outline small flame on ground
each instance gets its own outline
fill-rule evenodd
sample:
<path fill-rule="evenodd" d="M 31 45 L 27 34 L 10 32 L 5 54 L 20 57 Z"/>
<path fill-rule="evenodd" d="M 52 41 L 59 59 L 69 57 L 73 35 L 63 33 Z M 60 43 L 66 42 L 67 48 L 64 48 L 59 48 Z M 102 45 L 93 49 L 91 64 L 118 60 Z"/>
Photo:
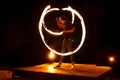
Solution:
<path fill-rule="evenodd" d="M 55 58 L 55 54 L 54 53 L 50 51 L 49 56 L 50 60 L 51 59 Z"/>
<path fill-rule="evenodd" d="M 111 56 L 110 58 L 109 56 L 109 61 L 111 62 L 115 62 L 113 61 L 115 60 L 113 56 Z"/>

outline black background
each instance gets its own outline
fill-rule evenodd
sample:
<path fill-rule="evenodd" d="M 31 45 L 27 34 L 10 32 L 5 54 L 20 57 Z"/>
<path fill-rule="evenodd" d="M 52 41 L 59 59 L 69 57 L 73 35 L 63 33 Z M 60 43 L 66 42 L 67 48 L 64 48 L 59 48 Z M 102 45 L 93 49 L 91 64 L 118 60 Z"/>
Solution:
<path fill-rule="evenodd" d="M 0 23 L 1 21 L 0 30 L 0 58 L 0 64 L 2 65 L 17 66 L 24 66 L 35 65 L 43 63 L 48 62 L 47 55 L 49 51 L 44 45 L 39 34 L 38 25 L 41 14 L 43 10 L 46 6 L 50 4 L 53 7 L 58 7 L 60 8 L 65 7 L 69 5 L 73 8 L 75 9 L 82 15 L 85 22 L 86 28 L 87 34 L 86 32 L 86 37 L 85 42 L 82 47 L 75 55 L 76 64 L 77 63 L 94 64 L 101 65 L 105 65 L 109 66 L 109 64 L 108 57 L 112 55 L 115 56 L 116 61 L 115 62 L 113 66 L 114 66 L 114 70 L 116 75 L 118 75 L 120 70 L 118 69 L 120 66 L 119 62 L 120 58 L 119 31 L 118 26 L 114 26 L 113 15 L 114 11 L 113 4 L 112 0 L 80 0 L 79 2 L 74 0 L 63 1 L 55 0 L 38 0 L 40 1 L 34 0 L 27 1 L 19 0 L 15 1 L 9 0 L 11 1 L 2 1 L 0 4 Z M 68 63 L 69 60 L 64 61 Z"/>

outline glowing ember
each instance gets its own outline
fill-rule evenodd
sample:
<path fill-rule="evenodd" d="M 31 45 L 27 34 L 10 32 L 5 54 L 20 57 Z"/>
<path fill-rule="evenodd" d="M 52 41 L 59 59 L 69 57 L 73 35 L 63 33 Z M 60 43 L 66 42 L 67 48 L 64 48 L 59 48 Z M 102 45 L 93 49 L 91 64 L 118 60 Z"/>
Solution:
<path fill-rule="evenodd" d="M 64 10 L 69 11 L 72 13 L 72 23 L 71 21 L 72 25 L 74 23 L 75 15 L 80 19 L 80 21 L 82 28 L 82 36 L 81 41 L 77 48 L 74 50 L 69 52 L 63 53 L 59 52 L 54 49 L 51 48 L 45 41 L 43 33 L 43 29 L 42 28 L 46 29 L 44 30 L 53 35 L 62 35 L 63 34 L 63 30 L 62 32 L 56 32 L 49 30 L 45 24 L 44 20 L 44 16 L 45 17 L 47 13 L 54 11 L 59 11 L 59 9 L 57 8 L 50 8 L 50 5 L 49 5 L 43 10 L 39 23 L 39 29 L 40 35 L 42 39 L 42 40 L 45 45 L 50 51 L 59 55 L 65 56 L 73 54 L 77 52 L 82 46 L 84 42 L 86 34 L 86 31 L 84 21 L 82 17 L 77 11 L 73 9 L 69 6 L 66 8 L 62 8 L 63 11 L 66 11 Z"/>

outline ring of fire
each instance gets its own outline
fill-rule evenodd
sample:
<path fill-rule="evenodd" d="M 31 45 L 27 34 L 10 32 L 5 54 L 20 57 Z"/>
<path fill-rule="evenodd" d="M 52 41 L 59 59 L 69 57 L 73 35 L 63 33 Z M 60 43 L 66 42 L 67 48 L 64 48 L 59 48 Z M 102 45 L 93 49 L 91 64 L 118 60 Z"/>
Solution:
<path fill-rule="evenodd" d="M 57 51 L 51 48 L 45 41 L 42 29 L 43 28 L 48 32 L 53 35 L 61 35 L 64 33 L 62 32 L 54 32 L 46 28 L 44 21 L 44 17 L 45 17 L 47 13 L 54 11 L 59 11 L 59 8 L 51 8 L 51 7 L 49 4 L 43 11 L 41 17 L 40 16 L 39 26 L 39 30 L 41 38 L 46 47 L 52 52 L 57 54 L 58 55 L 66 56 L 69 55 L 76 53 L 82 46 L 85 40 L 86 34 L 86 30 L 83 18 L 82 17 L 77 11 L 73 9 L 69 6 L 66 8 L 62 8 L 63 11 L 66 10 L 71 12 L 72 14 L 72 25 L 74 22 L 74 15 L 76 15 L 80 20 L 80 21 L 82 28 L 82 34 L 81 41 L 78 47 L 74 50 L 69 52 L 63 53 Z"/>

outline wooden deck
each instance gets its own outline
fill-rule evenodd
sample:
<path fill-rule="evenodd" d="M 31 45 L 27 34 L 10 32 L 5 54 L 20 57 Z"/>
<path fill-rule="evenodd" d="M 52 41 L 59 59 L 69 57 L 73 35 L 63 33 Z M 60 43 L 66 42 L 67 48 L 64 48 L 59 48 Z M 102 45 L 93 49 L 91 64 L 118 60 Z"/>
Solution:
<path fill-rule="evenodd" d="M 14 75 L 12 76 L 16 76 L 15 75 L 29 78 L 33 80 L 44 80 L 42 79 L 47 80 L 104 80 L 104 78 L 106 75 L 107 74 L 111 72 L 109 71 L 113 70 L 109 67 L 105 66 L 99 66 L 88 64 L 75 64 L 75 69 L 71 69 L 71 64 L 69 63 L 63 63 L 61 67 L 62 68 L 54 68 L 54 66 L 55 66 L 59 63 L 54 63 L 48 64 L 50 63 L 44 63 L 46 64 L 35 65 L 37 66 L 23 67 L 13 69 L 13 73 Z"/>

